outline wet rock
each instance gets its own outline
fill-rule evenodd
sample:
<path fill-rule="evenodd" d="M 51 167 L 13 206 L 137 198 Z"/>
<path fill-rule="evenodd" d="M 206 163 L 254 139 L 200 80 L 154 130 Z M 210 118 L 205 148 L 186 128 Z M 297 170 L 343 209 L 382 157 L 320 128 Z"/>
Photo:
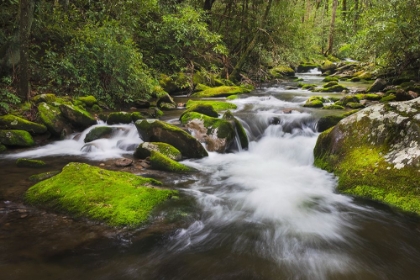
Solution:
<path fill-rule="evenodd" d="M 376 79 L 372 85 L 367 89 L 367 92 L 378 92 L 384 89 L 387 85 L 387 81 L 383 79 Z"/>
<path fill-rule="evenodd" d="M 46 166 L 46 164 L 45 162 L 41 160 L 37 160 L 24 158 L 19 158 L 18 160 L 17 158 L 16 165 L 18 167 L 22 167 L 37 168 L 41 168 Z"/>
<path fill-rule="evenodd" d="M 175 172 L 179 173 L 180 172 L 186 172 L 191 171 L 193 170 L 189 167 L 176 161 L 175 161 L 159 152 L 155 151 L 151 151 L 150 153 L 150 157 L 148 157 L 148 160 L 152 169 L 160 170 L 164 171 Z"/>
<path fill-rule="evenodd" d="M 278 125 L 282 122 L 281 121 L 279 117 L 271 117 L 269 120 L 269 124 L 272 125 Z"/>
<path fill-rule="evenodd" d="M 223 101 L 216 101 L 210 100 L 212 101 L 206 100 L 188 100 L 186 106 L 188 110 L 196 105 L 211 105 L 214 111 L 218 112 L 220 111 L 224 111 L 233 109 L 237 109 L 236 105 L 232 103 Z M 208 115 L 208 116 L 217 117 L 217 115 L 213 113 L 209 114 L 206 114 L 205 111 L 195 110 L 193 111 L 201 113 Z"/>
<path fill-rule="evenodd" d="M 325 102 L 325 99 L 321 96 L 311 96 L 305 103 L 303 106 L 305 107 L 318 108 L 322 108 L 323 106 L 323 102 Z"/>
<path fill-rule="evenodd" d="M 112 134 L 114 130 L 112 127 L 104 126 L 98 126 L 89 131 L 86 136 L 84 140 L 85 144 L 86 143 L 102 138 L 107 138 Z"/>
<path fill-rule="evenodd" d="M 211 117 L 216 118 L 218 117 L 218 113 L 214 110 L 213 106 L 209 104 L 195 104 L 191 106 L 186 110 L 183 113 L 180 117 L 179 119 L 181 120 L 184 115 L 190 112 L 194 112 L 198 113 Z"/>
<path fill-rule="evenodd" d="M 82 109 L 76 106 L 71 105 L 61 104 L 59 108 L 63 116 L 72 124 L 76 127 L 81 129 L 85 129 L 97 123 L 96 119 L 89 114 L 89 113 Z"/>
<path fill-rule="evenodd" d="M 236 95 L 250 92 L 253 89 L 248 87 L 240 86 L 219 86 L 221 87 L 216 87 L 207 89 L 203 91 L 197 92 L 192 95 L 194 97 L 226 97 L 232 95 Z"/>
<path fill-rule="evenodd" d="M 8 114 L 9 115 L 0 116 L 0 129 L 24 130 L 34 134 L 41 134 L 46 132 L 47 130 L 46 126 L 42 124 L 32 122 L 14 115 Z"/>
<path fill-rule="evenodd" d="M 124 112 L 113 112 L 109 114 L 107 120 L 107 124 L 111 125 L 114 124 L 128 124 L 132 122 L 132 116 L 130 113 Z"/>
<path fill-rule="evenodd" d="M 320 118 L 317 124 L 317 130 L 318 132 L 322 132 L 336 125 L 339 121 L 343 119 L 345 117 L 342 115 L 332 115 L 328 116 L 325 116 Z"/>
<path fill-rule="evenodd" d="M 269 72 L 272 78 L 277 79 L 275 78 L 290 77 L 294 77 L 295 75 L 295 71 L 290 67 L 286 65 L 279 65 L 281 66 L 277 66 L 269 70 Z"/>
<path fill-rule="evenodd" d="M 48 171 L 50 172 L 46 172 L 30 176 L 28 179 L 32 182 L 39 182 L 43 180 L 45 180 L 54 176 L 61 172 L 62 171 Z"/>
<path fill-rule="evenodd" d="M 58 107 L 43 102 L 38 105 L 38 107 L 39 117 L 42 122 L 47 128 L 50 133 L 55 136 L 61 136 L 63 131 L 64 130 L 68 128 L 68 126 L 62 116 L 61 112 Z"/>
<path fill-rule="evenodd" d="M 303 63 L 299 65 L 298 64 L 297 71 L 297 72 L 301 73 L 303 72 L 307 72 L 313 69 L 317 69 L 319 66 L 319 65 L 311 63 Z"/>
<path fill-rule="evenodd" d="M 151 152 L 154 151 L 158 152 L 173 160 L 178 161 L 182 159 L 182 155 L 180 151 L 174 147 L 168 144 L 160 142 L 144 142 L 139 145 L 134 153 L 134 157 L 142 159 L 144 159 L 151 156 Z"/>
<path fill-rule="evenodd" d="M 387 203 L 404 210 L 420 214 L 420 191 L 418 184 L 420 177 L 418 170 L 420 163 L 420 97 L 412 100 L 403 102 L 391 102 L 387 104 L 377 104 L 364 109 L 340 121 L 337 125 L 321 134 L 318 139 L 314 152 L 316 165 L 322 168 L 335 173 L 339 178 L 339 190 L 345 193 L 365 197 Z"/>
<path fill-rule="evenodd" d="M 242 149 L 248 149 L 249 145 L 249 142 L 248 137 L 244 128 L 238 119 L 234 117 L 234 116 L 231 111 L 228 110 L 223 116 L 222 118 L 227 121 L 231 123 L 232 126 L 234 126 L 236 135 L 239 139 L 241 146 Z M 239 147 L 230 147 L 230 150 L 235 149 L 239 149 Z"/>
<path fill-rule="evenodd" d="M 178 127 L 163 122 L 158 120 L 138 120 L 135 124 L 138 131 L 143 141 L 148 142 L 163 142 L 172 145 L 180 151 L 184 157 L 191 158 L 202 158 L 208 156 L 207 152 L 201 144 L 192 136 L 183 130 Z"/>
<path fill-rule="evenodd" d="M 139 112 L 132 112 L 131 115 L 131 120 L 134 122 L 140 119 L 145 119 L 145 117 Z"/>
<path fill-rule="evenodd" d="M 115 165 L 118 167 L 127 167 L 133 164 L 133 160 L 126 158 L 123 158 L 116 160 Z"/>
<path fill-rule="evenodd" d="M 0 130 L 0 143 L 6 146 L 11 146 L 28 147 L 36 145 L 31 135 L 27 131 L 21 130 Z"/>

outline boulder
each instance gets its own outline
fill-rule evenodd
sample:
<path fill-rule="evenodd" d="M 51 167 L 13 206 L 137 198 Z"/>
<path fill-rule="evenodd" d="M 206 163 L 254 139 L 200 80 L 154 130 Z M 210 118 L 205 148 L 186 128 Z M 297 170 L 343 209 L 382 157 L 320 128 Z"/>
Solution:
<path fill-rule="evenodd" d="M 114 128 L 106 126 L 97 126 L 88 132 L 84 140 L 85 144 L 86 143 L 102 138 L 106 138 L 110 136 L 113 133 L 114 129 Z"/>
<path fill-rule="evenodd" d="M 224 111 L 232 109 L 237 109 L 237 105 L 234 104 L 229 102 L 221 101 L 213 101 L 195 100 L 188 100 L 188 102 L 186 104 L 187 109 L 188 109 L 198 104 L 203 105 L 211 105 L 216 112 L 220 111 Z M 238 97 L 235 95 L 231 96 L 229 97 Z"/>
<path fill-rule="evenodd" d="M 151 152 L 153 151 L 158 152 L 169 158 L 173 160 L 178 161 L 182 159 L 182 155 L 180 151 L 174 147 L 168 144 L 160 142 L 144 142 L 139 145 L 134 153 L 134 157 L 142 159 L 144 159 L 151 156 Z"/>
<path fill-rule="evenodd" d="M 240 86 L 219 86 L 221 87 L 216 87 L 207 89 L 203 91 L 197 92 L 192 95 L 192 97 L 227 97 L 227 96 L 240 94 L 247 93 L 251 92 L 252 88 L 248 87 Z"/>
<path fill-rule="evenodd" d="M 418 184 L 420 177 L 418 170 L 420 163 L 420 97 L 409 101 L 401 102 L 392 102 L 385 104 L 377 104 L 364 109 L 340 121 L 337 125 L 321 134 L 314 149 L 315 165 L 334 173 L 339 177 L 338 184 L 338 190 L 348 194 L 364 197 L 383 202 L 409 212 L 420 214 L 420 191 Z"/>
<path fill-rule="evenodd" d="M 234 117 L 234 115 L 229 111 L 228 111 L 223 115 L 223 119 L 228 121 L 234 126 L 236 135 L 239 139 L 241 146 L 242 149 L 248 149 L 249 145 L 249 142 L 247 134 L 244 128 L 238 119 Z"/>
<path fill-rule="evenodd" d="M 367 92 L 378 92 L 384 89 L 387 85 L 387 81 L 379 78 L 380 79 L 376 79 L 372 85 L 367 89 Z"/>
<path fill-rule="evenodd" d="M 134 122 L 140 119 L 145 119 L 145 117 L 139 112 L 132 112 L 131 114 L 131 118 L 133 122 Z"/>
<path fill-rule="evenodd" d="M 299 65 L 298 64 L 297 71 L 297 72 L 301 73 L 303 72 L 307 72 L 313 69 L 315 69 L 319 67 L 319 65 L 311 63 L 303 63 Z"/>
<path fill-rule="evenodd" d="M 48 94 L 43 94 L 37 95 L 32 98 L 32 101 L 36 104 L 42 103 L 43 102 L 51 104 L 57 100 L 57 98 L 55 94 L 50 93 Z"/>
<path fill-rule="evenodd" d="M 78 97 L 77 100 L 81 101 L 83 104 L 89 107 L 91 107 L 98 103 L 97 99 L 93 96 L 81 96 L 83 97 Z"/>
<path fill-rule="evenodd" d="M 64 131 L 68 129 L 69 129 L 65 121 L 62 116 L 61 112 L 58 107 L 53 106 L 53 105 L 43 102 L 38 105 L 38 109 L 39 117 L 42 122 L 47 128 L 50 133 L 55 136 L 62 136 L 63 132 Z"/>
<path fill-rule="evenodd" d="M 78 107 L 73 105 L 61 104 L 59 108 L 63 116 L 73 125 L 77 128 L 84 129 L 85 129 L 97 123 L 97 121 L 86 111 Z"/>
<path fill-rule="evenodd" d="M 45 125 L 37 123 L 32 122 L 14 115 L 8 114 L 9 115 L 0 116 L 0 129 L 24 130 L 34 134 L 41 134 L 46 132 L 47 131 L 47 127 Z"/>
<path fill-rule="evenodd" d="M 132 114 L 125 112 L 113 112 L 109 114 L 107 120 L 107 124 L 111 125 L 114 124 L 128 124 L 132 122 Z"/>
<path fill-rule="evenodd" d="M 186 110 L 182 113 L 179 119 L 181 120 L 184 114 L 186 114 L 190 112 L 194 112 L 202 114 L 207 116 L 216 118 L 218 117 L 218 113 L 214 110 L 213 106 L 209 104 L 196 104 L 192 106 L 191 106 Z"/>
<path fill-rule="evenodd" d="M 187 172 L 193 170 L 187 166 L 176 161 L 156 151 L 152 151 L 149 153 L 151 153 L 148 159 L 150 163 L 151 168 L 153 169 L 172 172 Z"/>
<path fill-rule="evenodd" d="M 330 116 L 325 116 L 320 118 L 317 124 L 317 130 L 318 132 L 322 132 L 336 125 L 339 121 L 343 119 L 345 117 L 342 115 L 328 115 Z"/>
<path fill-rule="evenodd" d="M 110 171 L 95 167 L 82 163 L 69 163 L 63 169 L 61 173 L 51 178 L 42 181 L 29 188 L 25 196 L 27 203 L 49 209 L 62 212 L 66 212 L 76 217 L 82 217 L 107 223 L 112 226 L 129 226 L 136 227 L 146 222 L 150 214 L 155 207 L 174 195 L 177 195 L 177 191 L 153 187 L 162 185 L 159 181 L 125 172 Z"/>
<path fill-rule="evenodd" d="M 325 99 L 323 97 L 319 96 L 311 96 L 305 103 L 303 106 L 305 107 L 318 108 L 322 108 L 323 106 L 323 102 L 325 102 Z"/>
<path fill-rule="evenodd" d="M 0 130 L 0 143 L 5 145 L 6 146 L 30 147 L 35 145 L 35 143 L 32 137 L 29 132 L 22 130 Z"/>
<path fill-rule="evenodd" d="M 207 152 L 201 144 L 193 136 L 189 134 L 185 131 L 176 126 L 168 124 L 158 120 L 139 120 L 134 123 L 143 141 L 148 142 L 163 142 L 172 145 L 180 151 L 184 157 L 191 158 L 202 158 L 208 156 Z"/>
<path fill-rule="evenodd" d="M 293 77 L 295 76 L 295 72 L 290 66 L 282 65 L 273 68 L 269 70 L 269 72 L 272 78 Z"/>

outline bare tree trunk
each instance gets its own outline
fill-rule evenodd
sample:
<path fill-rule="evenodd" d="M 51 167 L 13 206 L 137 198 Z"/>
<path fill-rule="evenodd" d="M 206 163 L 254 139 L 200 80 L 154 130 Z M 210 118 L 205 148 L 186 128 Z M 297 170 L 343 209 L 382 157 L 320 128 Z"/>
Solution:
<path fill-rule="evenodd" d="M 338 0 L 333 0 L 333 3 L 331 21 L 330 29 L 328 43 L 328 47 L 325 53 L 327 55 L 332 53 L 333 49 L 334 41 L 335 23 L 336 17 L 336 12 L 338 4 Z"/>
<path fill-rule="evenodd" d="M 29 41 L 31 26 L 33 18 L 34 8 L 34 2 L 31 0 L 21 0 L 20 3 L 20 36 L 19 34 L 20 42 L 20 56 L 19 79 L 19 86 L 18 93 L 19 97 L 23 100 L 27 100 L 29 96 L 30 87 L 29 82 Z"/>

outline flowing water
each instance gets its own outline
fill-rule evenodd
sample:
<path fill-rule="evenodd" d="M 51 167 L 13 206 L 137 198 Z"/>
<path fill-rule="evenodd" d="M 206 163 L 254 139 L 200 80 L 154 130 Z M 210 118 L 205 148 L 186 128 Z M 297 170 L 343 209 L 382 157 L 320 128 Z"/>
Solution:
<path fill-rule="evenodd" d="M 317 140 L 316 123 L 320 110 L 302 109 L 302 103 L 310 96 L 310 92 L 277 86 L 263 88 L 233 102 L 239 106 L 235 113 L 246 129 L 251 142 L 249 149 L 229 154 L 210 153 L 208 158 L 183 162 L 200 171 L 182 175 L 149 172 L 144 174 L 161 180 L 169 187 L 180 190 L 180 199 L 171 201 L 157 209 L 149 226 L 138 229 L 116 229 L 92 222 L 77 220 L 25 206 L 21 203 L 24 190 L 31 184 L 25 178 L 39 170 L 13 168 L 14 157 L 41 157 L 50 165 L 44 170 L 59 169 L 69 161 L 82 161 L 97 165 L 110 159 L 129 155 L 141 141 L 133 125 L 116 125 L 117 131 L 111 139 L 103 139 L 84 147 L 83 139 L 88 130 L 72 138 L 32 150 L 7 155 L 2 157 L 0 174 L 3 185 L 0 189 L 0 249 L 0 279 L 415 279 L 420 279 L 420 225 L 418 219 L 394 212 L 382 205 L 335 193 L 336 180 L 334 176 L 313 166 L 313 148 Z M 302 75 L 305 80 L 320 80 L 315 74 Z M 177 123 L 176 119 L 169 119 L 173 123 Z"/>

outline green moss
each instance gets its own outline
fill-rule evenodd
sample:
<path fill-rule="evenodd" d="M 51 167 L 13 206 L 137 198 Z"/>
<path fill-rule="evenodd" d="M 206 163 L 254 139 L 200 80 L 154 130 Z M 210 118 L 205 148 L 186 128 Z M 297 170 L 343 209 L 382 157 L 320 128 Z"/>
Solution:
<path fill-rule="evenodd" d="M 113 132 L 113 128 L 112 127 L 104 126 L 98 126 L 89 131 L 86 136 L 84 140 L 85 144 L 86 143 L 108 136 Z"/>
<path fill-rule="evenodd" d="M 211 117 L 198 113 L 194 112 L 191 112 L 184 114 L 181 119 L 181 123 L 185 125 L 186 124 L 190 121 L 195 119 L 202 120 L 204 123 L 204 127 L 208 129 L 208 133 L 206 134 L 212 134 L 213 131 L 217 130 L 217 136 L 218 138 L 222 138 L 233 139 L 235 135 L 234 136 L 234 131 L 232 126 L 228 121 L 221 119 Z"/>
<path fill-rule="evenodd" d="M 232 120 L 236 130 L 236 135 L 240 137 L 239 138 L 241 145 L 242 149 L 248 149 L 249 145 L 249 142 L 247 134 L 244 128 L 238 119 L 235 118 L 231 112 L 231 111 L 228 110 L 223 116 L 223 120 L 224 119 L 231 122 L 232 124 Z"/>
<path fill-rule="evenodd" d="M 394 94 L 390 94 L 380 99 L 380 102 L 388 102 L 393 101 L 397 98 L 396 97 Z"/>
<path fill-rule="evenodd" d="M 324 88 L 329 88 L 333 86 L 338 85 L 338 81 L 331 81 L 329 82 L 324 84 L 323 87 Z"/>
<path fill-rule="evenodd" d="M 182 155 L 180 151 L 171 145 L 165 143 L 159 142 L 142 142 L 138 147 L 134 153 L 134 157 L 144 159 L 150 156 L 151 156 L 151 152 L 154 151 L 158 152 L 171 159 L 177 161 L 182 159 Z"/>
<path fill-rule="evenodd" d="M 97 123 L 97 121 L 92 116 L 92 115 L 85 110 L 77 106 L 70 105 L 64 104 L 60 104 L 59 108 L 63 116 L 67 119 L 75 126 L 79 128 L 85 129 L 86 128 Z"/>
<path fill-rule="evenodd" d="M 325 99 L 323 97 L 319 96 L 311 96 L 305 103 L 303 106 L 306 107 L 318 108 L 322 108 L 323 106 L 323 102 L 325 102 Z"/>
<path fill-rule="evenodd" d="M 194 91 L 203 91 L 210 88 L 210 87 L 200 83 L 196 85 L 194 89 Z"/>
<path fill-rule="evenodd" d="M 27 131 L 19 130 L 0 130 L 0 143 L 1 143 L 7 146 L 14 146 L 29 147 L 35 145 L 35 143 L 32 137 Z"/>
<path fill-rule="evenodd" d="M 134 122 L 140 119 L 145 119 L 145 117 L 139 112 L 132 112 L 131 115 L 131 120 Z"/>
<path fill-rule="evenodd" d="M 181 120 L 184 114 L 186 114 L 190 112 L 196 112 L 207 116 L 216 118 L 218 117 L 218 113 L 214 110 L 213 106 L 209 104 L 197 103 L 195 104 L 194 104 L 188 108 L 188 104 L 187 107 L 188 109 L 184 111 L 181 115 L 179 119 Z"/>
<path fill-rule="evenodd" d="M 94 96 L 82 96 L 84 97 L 79 97 L 76 99 L 84 103 L 86 106 L 91 107 L 99 102 L 97 100 Z"/>
<path fill-rule="evenodd" d="M 338 104 L 333 104 L 325 106 L 324 105 L 323 109 L 340 110 L 343 110 L 344 108 L 344 107 Z"/>
<path fill-rule="evenodd" d="M 188 100 L 188 101 L 186 104 L 186 108 L 190 108 L 198 104 L 207 105 L 211 105 L 215 111 L 224 111 L 233 109 L 237 109 L 237 107 L 235 104 L 227 102 L 221 101 L 206 101 L 198 100 L 200 101 L 192 100 Z"/>
<path fill-rule="evenodd" d="M 9 115 L 0 116 L 0 129 L 7 129 L 24 130 L 34 134 L 41 134 L 46 132 L 47 130 L 46 126 L 44 125 L 32 122 L 14 115 L 8 114 Z"/>
<path fill-rule="evenodd" d="M 38 105 L 39 119 L 44 123 L 47 128 L 49 132 L 56 136 L 60 135 L 63 129 L 64 125 L 63 119 L 62 119 L 60 110 L 56 107 L 43 102 Z"/>
<path fill-rule="evenodd" d="M 323 80 L 323 82 L 332 82 L 334 81 L 338 83 L 338 79 L 339 81 L 338 77 L 330 76 L 326 76 Z"/>
<path fill-rule="evenodd" d="M 290 67 L 285 65 L 280 65 L 269 70 L 270 75 L 274 78 L 288 77 L 292 77 L 295 75 L 295 71 Z"/>
<path fill-rule="evenodd" d="M 191 168 L 190 168 L 185 165 L 175 161 L 164 155 L 160 153 L 155 151 L 151 151 L 151 154 L 149 158 L 150 164 L 153 169 L 154 169 L 173 172 L 186 172 L 191 171 Z"/>
<path fill-rule="evenodd" d="M 43 102 L 49 103 L 50 104 L 57 101 L 57 98 L 55 94 L 49 93 L 47 94 L 43 94 L 34 96 L 32 99 L 33 102 L 37 104 Z"/>
<path fill-rule="evenodd" d="M 226 98 L 228 100 L 233 100 L 238 99 L 238 95 L 231 95 Z"/>
<path fill-rule="evenodd" d="M 300 83 L 299 82 L 298 87 L 301 87 L 303 89 L 312 90 L 316 88 L 318 86 L 314 84 L 308 84 Z"/>
<path fill-rule="evenodd" d="M 70 163 L 63 168 L 61 173 L 51 178 L 38 183 L 31 187 L 26 194 L 26 201 L 31 204 L 59 211 L 67 212 L 77 217 L 86 217 L 93 220 L 103 221 L 111 225 L 118 226 L 138 226 L 146 221 L 154 207 L 177 193 L 177 191 L 155 188 L 151 187 L 160 185 L 161 183 L 155 180 L 134 175 L 129 173 L 104 170 L 100 168 L 81 163 Z"/>
<path fill-rule="evenodd" d="M 17 167 L 23 167 L 38 168 L 45 167 L 46 165 L 46 163 L 44 161 L 40 160 L 36 160 L 24 158 L 18 158 L 16 162 Z"/>
<path fill-rule="evenodd" d="M 191 96 L 196 97 L 225 97 L 227 96 L 240 94 L 247 93 L 251 91 L 252 90 L 244 86 L 219 86 L 221 87 L 216 87 L 207 89 L 203 91 L 195 93 Z"/>
<path fill-rule="evenodd" d="M 346 107 L 353 109 L 357 109 L 364 108 L 364 105 L 360 104 L 362 103 L 356 102 L 348 102 L 346 105 Z"/>

